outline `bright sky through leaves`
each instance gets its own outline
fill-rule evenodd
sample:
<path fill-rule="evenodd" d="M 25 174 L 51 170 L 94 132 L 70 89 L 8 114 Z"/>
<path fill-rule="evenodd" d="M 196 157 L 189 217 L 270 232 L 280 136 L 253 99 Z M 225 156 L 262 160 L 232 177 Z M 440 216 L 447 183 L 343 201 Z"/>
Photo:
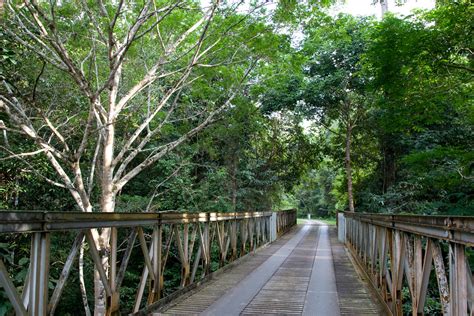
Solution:
<path fill-rule="evenodd" d="M 336 14 L 341 12 L 350 14 L 355 15 L 375 15 L 380 18 L 381 14 L 381 9 L 380 4 L 373 5 L 373 0 L 346 0 L 344 4 L 334 5 L 334 11 Z M 412 10 L 417 9 L 433 9 L 435 6 L 435 0 L 407 0 L 406 3 L 400 6 L 395 5 L 395 0 L 388 0 L 389 11 L 394 13 L 398 13 L 404 15 L 408 15 Z"/>

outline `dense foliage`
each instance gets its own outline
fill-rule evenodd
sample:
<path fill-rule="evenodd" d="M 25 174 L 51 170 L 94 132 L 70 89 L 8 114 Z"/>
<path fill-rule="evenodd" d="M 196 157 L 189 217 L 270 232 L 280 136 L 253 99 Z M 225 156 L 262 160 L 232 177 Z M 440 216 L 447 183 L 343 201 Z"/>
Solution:
<path fill-rule="evenodd" d="M 239 25 L 226 42 L 251 40 L 245 45 L 261 59 L 252 76 L 252 82 L 212 126 L 158 161 L 121 190 L 117 202 L 117 210 L 127 211 L 176 209 L 183 210 L 227 210 L 264 209 L 286 204 L 289 196 L 307 196 L 299 202 L 313 210 L 331 211 L 347 208 L 347 156 L 343 152 L 348 140 L 355 205 L 359 211 L 370 211 L 466 214 L 472 209 L 473 180 L 472 41 L 472 7 L 466 0 L 438 5 L 436 10 L 403 18 L 389 14 L 381 21 L 344 15 L 334 18 L 314 9 L 306 10 L 297 6 L 288 11 L 287 3 L 277 10 L 272 25 L 258 17 L 266 10 L 255 11 L 248 17 L 231 16 L 230 10 L 223 10 L 227 25 L 234 23 Z M 3 130 L 2 189 L 2 208 L 69 210 L 77 207 L 66 191 L 46 184 L 46 178 L 57 180 L 54 168 L 43 155 L 26 155 L 16 159 L 7 159 L 14 153 L 33 153 L 35 145 L 9 127 L 9 118 L 3 113 L 1 119 L 8 128 Z M 2 77 L 37 107 L 37 115 L 51 115 L 52 119 L 70 115 L 68 132 L 80 131 L 83 118 L 73 114 L 82 97 L 69 88 L 72 83 L 40 59 L 36 63 L 34 53 L 14 40 L 12 33 L 2 32 Z M 211 59 L 217 66 L 196 70 L 196 78 L 179 96 L 180 110 L 167 122 L 149 147 L 165 144 L 189 130 L 212 105 L 217 103 L 241 69 L 226 65 L 227 57 L 235 51 L 224 42 Z M 70 26 L 77 34 L 70 48 L 84 58 L 84 72 L 95 73 L 90 67 L 104 67 L 100 60 L 89 64 L 80 34 L 88 31 L 76 21 Z M 151 60 L 155 57 L 149 53 L 152 43 L 142 39 L 129 55 L 138 60 Z M 117 138 L 127 139 L 140 120 L 127 114 L 132 119 L 119 124 Z M 291 31 L 302 30 L 303 40 L 298 44 L 275 28 L 283 24 Z M 149 110 L 157 92 L 148 91 L 134 102 Z M 185 17 L 177 14 L 163 26 L 162 32 L 171 31 L 174 23 Z M 64 19 L 72 14 L 71 7 L 63 6 Z M 90 148 L 82 160 L 92 159 L 94 149 Z M 70 134 L 69 140 L 78 142 L 81 134 Z M 50 101 L 70 107 L 51 108 Z M 311 128 L 302 128 L 302 120 L 313 123 Z M 143 74 L 134 72 L 126 75 L 139 77 Z M 98 187 L 92 195 L 101 194 Z M 218 16 L 215 23 L 223 23 Z"/>
<path fill-rule="evenodd" d="M 261 99 L 265 110 L 270 112 L 291 109 L 313 121 L 313 135 L 322 149 L 320 153 L 323 163 L 317 165 L 296 189 L 304 212 L 327 212 L 350 209 L 351 182 L 356 211 L 434 214 L 459 214 L 470 215 L 474 210 L 473 145 L 474 141 L 473 80 L 473 53 L 472 5 L 465 0 L 443 5 L 430 12 L 421 12 L 402 18 L 389 14 L 381 21 L 342 15 L 334 19 L 328 16 L 317 16 L 306 22 L 305 37 L 296 57 L 292 56 L 293 63 L 298 63 L 299 71 L 282 72 L 280 77 L 274 80 Z"/>
<path fill-rule="evenodd" d="M 38 7 L 7 0 L 1 8 L 0 89 L 0 209 L 18 210 L 91 211 L 256 211 L 298 206 L 301 212 L 325 215 L 340 211 L 474 215 L 474 53 L 474 9 L 470 1 L 438 1 L 437 9 L 404 17 L 388 14 L 382 19 L 346 15 L 332 16 L 320 10 L 334 1 L 280 1 L 276 7 L 267 7 L 269 1 L 255 1 L 243 9 L 233 2 L 220 2 L 184 1 L 173 7 L 166 1 L 146 1 L 154 13 L 138 19 L 147 4 L 131 2 L 119 10 L 114 2 L 80 1 L 42 2 Z M 19 286 L 27 271 L 27 241 L 22 238 L 0 240 L 0 255 L 9 263 Z M 80 297 L 79 288 L 68 288 L 58 312 L 65 313 Z M 57 250 L 71 243 L 71 235 L 52 240 Z M 91 262 L 85 262 L 85 279 L 91 285 L 94 276 Z M 130 270 L 129 281 L 140 278 L 139 261 L 135 255 L 136 270 Z M 177 273 L 170 269 L 165 277 L 172 289 Z M 115 166 L 111 171 L 106 155 L 111 144 Z M 64 261 L 65 249 L 54 252 L 56 262 Z M 61 272 L 52 265 L 51 272 L 55 277 Z M 48 27 L 44 34 L 36 19 Z M 138 23 L 140 32 L 130 36 Z M 83 307 L 79 307 L 70 313 L 82 313 Z M 115 108 L 125 98 L 125 107 Z M 7 311 L 0 305 L 0 316 Z"/>
<path fill-rule="evenodd" d="M 256 81 L 260 69 L 273 61 L 282 52 L 291 53 L 289 36 L 276 33 L 276 26 L 268 25 L 265 3 L 256 3 L 245 10 L 237 9 L 239 5 L 214 3 L 207 8 L 194 1 L 169 5 L 151 1 L 142 7 L 138 4 L 117 7 L 111 4 L 99 9 L 98 4 L 85 2 L 78 8 L 71 2 L 25 6 L 10 2 L 5 5 L 2 60 L 2 122 L 3 128 L 2 157 L 2 208 L 99 211 L 189 210 L 194 211 L 258 209 L 269 209 L 280 191 L 290 189 L 314 155 L 309 141 L 291 117 L 277 119 L 263 116 L 248 93 L 249 87 L 259 85 Z M 290 19 L 290 15 L 276 14 L 274 20 Z M 154 6 L 157 14 L 143 14 Z M 81 10 L 86 14 L 83 19 L 75 19 Z M 42 33 L 45 42 L 36 36 L 35 32 Z M 199 135 L 211 122 L 212 128 Z M 33 19 L 35 11 L 42 19 Z"/>

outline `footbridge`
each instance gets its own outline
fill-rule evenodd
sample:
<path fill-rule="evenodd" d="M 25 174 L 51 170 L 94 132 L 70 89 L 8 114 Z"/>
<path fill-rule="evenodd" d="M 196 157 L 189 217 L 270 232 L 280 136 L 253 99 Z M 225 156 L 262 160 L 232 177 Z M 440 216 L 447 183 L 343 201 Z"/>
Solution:
<path fill-rule="evenodd" d="M 296 210 L 273 212 L 212 213 L 107 213 L 43 212 L 0 212 L 0 310 L 19 315 L 58 315 L 64 313 L 65 295 L 75 289 L 89 294 L 90 305 L 94 305 L 94 284 L 90 278 L 81 276 L 84 271 L 95 271 L 95 286 L 103 289 L 104 314 L 109 315 L 330 315 L 473 315 L 473 270 L 474 218 L 338 213 L 338 228 L 313 220 L 304 220 L 297 224 Z M 97 241 L 97 232 L 110 231 L 108 242 Z"/>

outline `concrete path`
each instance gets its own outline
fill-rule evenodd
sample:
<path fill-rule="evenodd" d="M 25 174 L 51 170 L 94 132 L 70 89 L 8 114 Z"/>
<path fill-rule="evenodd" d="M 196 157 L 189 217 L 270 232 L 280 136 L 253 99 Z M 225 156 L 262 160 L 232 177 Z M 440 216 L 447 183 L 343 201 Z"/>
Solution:
<path fill-rule="evenodd" d="M 303 315 L 332 315 L 336 316 L 340 315 L 334 268 L 331 246 L 328 231 L 328 226 L 325 225 L 320 227 L 320 234 L 310 282 L 306 297 L 303 313 Z"/>

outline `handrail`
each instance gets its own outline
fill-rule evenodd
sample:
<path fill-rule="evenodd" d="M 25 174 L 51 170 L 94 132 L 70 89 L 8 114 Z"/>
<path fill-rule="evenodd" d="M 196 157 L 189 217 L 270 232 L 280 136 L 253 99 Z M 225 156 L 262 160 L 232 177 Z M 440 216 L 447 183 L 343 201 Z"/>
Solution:
<path fill-rule="evenodd" d="M 441 305 L 441 314 L 446 315 L 472 315 L 474 308 L 474 285 L 473 272 L 469 265 L 467 252 L 472 252 L 474 244 L 474 217 L 460 216 L 437 216 L 370 214 L 345 212 L 338 215 L 338 235 L 346 244 L 358 265 L 365 274 L 386 306 L 389 313 L 393 315 L 402 315 L 403 311 L 402 288 L 406 283 L 411 297 L 411 307 L 413 315 L 423 315 L 428 293 L 438 292 Z M 430 284 L 430 275 L 434 272 L 437 282 L 437 287 Z"/>
<path fill-rule="evenodd" d="M 468 245 L 474 245 L 474 217 L 464 216 L 436 216 L 414 215 L 401 215 L 345 212 L 344 217 L 353 218 L 364 222 L 383 227 L 392 228 L 411 233 L 440 239 Z"/>
<path fill-rule="evenodd" d="M 128 269 L 128 263 L 134 249 L 141 250 L 144 265 L 142 275 L 137 285 L 133 313 L 138 314 L 151 304 L 155 305 L 167 299 L 163 298 L 164 288 L 164 272 L 171 259 L 168 260 L 170 251 L 175 252 L 181 268 L 180 292 L 211 275 L 211 260 L 218 261 L 221 267 L 267 244 L 296 223 L 296 209 L 282 212 L 182 213 L 178 212 L 140 213 L 103 213 L 24 211 L 0 211 L 0 236 L 22 236 L 26 234 L 31 237 L 29 272 L 25 280 L 22 293 L 18 293 L 14 279 L 9 275 L 6 258 L 0 257 L 0 289 L 4 290 L 17 315 L 40 315 L 53 314 L 59 302 L 67 280 L 82 244 L 87 244 L 94 268 L 100 277 L 97 281 L 103 285 L 105 292 L 106 309 L 104 313 L 108 315 L 120 313 L 120 288 Z M 72 246 L 54 290 L 50 297 L 48 288 L 50 259 L 54 257 L 51 234 L 59 234 L 72 242 Z M 94 236 L 98 233 L 97 229 L 110 229 L 110 244 L 105 246 L 97 242 Z M 118 245 L 125 247 L 120 252 Z M 148 298 L 145 294 L 148 286 Z"/>
<path fill-rule="evenodd" d="M 297 221 L 297 210 L 295 209 L 288 209 L 286 210 L 277 211 L 276 214 L 277 214 L 276 225 L 277 235 L 280 236 L 285 233 L 295 225 L 296 225 Z"/>
<path fill-rule="evenodd" d="M 264 217 L 271 216 L 272 212 L 237 212 L 227 213 L 211 212 L 191 213 L 169 212 L 152 213 L 148 212 L 136 213 L 88 213 L 82 212 L 16 211 L 12 212 L 6 211 L 0 211 L 0 233 L 27 232 L 42 232 L 63 231 L 71 229 L 103 228 L 112 227 L 147 226 L 161 223 L 166 224 L 179 224 L 201 222 L 212 222 Z"/>

